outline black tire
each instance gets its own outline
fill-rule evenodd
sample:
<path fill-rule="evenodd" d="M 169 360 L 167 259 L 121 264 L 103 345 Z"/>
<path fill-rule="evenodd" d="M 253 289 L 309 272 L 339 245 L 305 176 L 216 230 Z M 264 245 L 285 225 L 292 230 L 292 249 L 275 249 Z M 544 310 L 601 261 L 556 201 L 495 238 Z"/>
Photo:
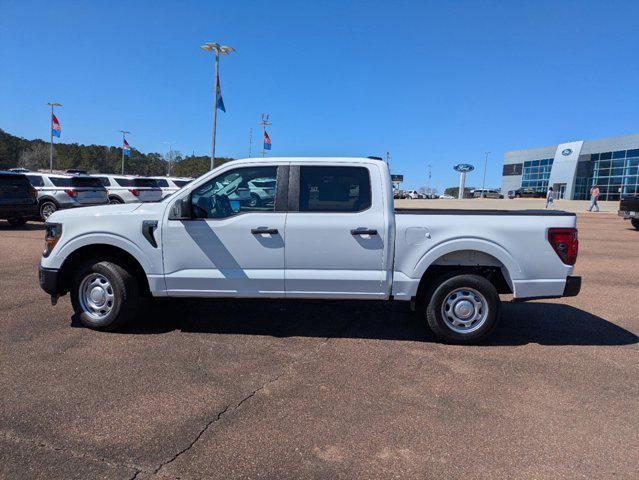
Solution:
<path fill-rule="evenodd" d="M 7 221 L 11 226 L 18 227 L 23 225 L 26 223 L 26 219 L 17 217 L 13 217 L 15 218 L 11 218 L 7 219 Z"/>
<path fill-rule="evenodd" d="M 83 325 L 95 330 L 112 331 L 123 325 L 137 313 L 140 302 L 140 293 L 138 284 L 135 278 L 119 265 L 108 261 L 102 261 L 95 260 L 86 263 L 78 269 L 72 281 L 71 292 L 71 299 L 73 308 Z M 104 277 L 107 281 L 113 298 L 110 310 L 101 319 L 91 315 L 90 310 L 82 299 L 80 290 L 84 280 L 97 275 Z M 104 291 L 109 291 L 108 286 Z"/>
<path fill-rule="evenodd" d="M 260 197 L 256 194 L 255 193 L 251 193 L 250 195 L 249 206 L 252 207 L 259 207 L 261 203 Z"/>
<path fill-rule="evenodd" d="M 58 205 L 51 200 L 45 200 L 40 204 L 39 211 L 40 219 L 45 222 L 51 214 L 58 210 Z"/>
<path fill-rule="evenodd" d="M 123 200 L 117 197 L 109 197 L 108 202 L 110 204 L 122 204 L 124 203 Z"/>
<path fill-rule="evenodd" d="M 632 226 L 636 229 L 639 230 L 639 218 L 632 218 L 631 221 Z"/>
<path fill-rule="evenodd" d="M 479 275 L 458 273 L 453 272 L 437 279 L 427 296 L 426 319 L 429 327 L 437 337 L 447 343 L 464 344 L 474 344 L 479 343 L 486 339 L 496 327 L 499 320 L 500 302 L 499 296 L 497 291 L 490 281 Z M 445 306 L 451 302 L 456 306 L 465 297 L 472 297 L 476 300 L 480 298 L 476 293 L 480 294 L 483 298 L 480 304 L 487 308 L 487 312 L 481 308 L 477 308 L 478 320 L 469 324 L 467 328 L 463 326 L 455 327 L 449 317 L 444 315 L 445 311 L 453 312 Z M 455 291 L 460 291 L 457 303 L 454 299 L 446 302 Z M 481 316 L 485 313 L 485 318 Z"/>

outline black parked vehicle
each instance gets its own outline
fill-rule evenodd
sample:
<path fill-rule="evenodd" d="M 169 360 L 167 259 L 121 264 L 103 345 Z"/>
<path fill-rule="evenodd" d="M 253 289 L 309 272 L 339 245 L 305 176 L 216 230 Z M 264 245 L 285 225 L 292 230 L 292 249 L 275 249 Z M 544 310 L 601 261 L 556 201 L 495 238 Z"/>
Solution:
<path fill-rule="evenodd" d="M 527 187 L 525 188 L 523 187 L 516 190 L 512 190 L 508 192 L 508 198 L 512 199 L 515 198 L 545 198 L 546 192 L 542 190 L 537 190 L 533 188 Z"/>
<path fill-rule="evenodd" d="M 5 171 L 0 171 L 0 219 L 6 219 L 11 225 L 16 226 L 24 224 L 28 219 L 38 217 L 38 212 L 37 193 L 24 174 Z"/>
<path fill-rule="evenodd" d="M 639 195 L 635 195 L 633 196 L 628 196 L 621 199 L 619 208 L 618 215 L 626 219 L 630 219 L 632 224 L 635 229 L 639 230 Z"/>

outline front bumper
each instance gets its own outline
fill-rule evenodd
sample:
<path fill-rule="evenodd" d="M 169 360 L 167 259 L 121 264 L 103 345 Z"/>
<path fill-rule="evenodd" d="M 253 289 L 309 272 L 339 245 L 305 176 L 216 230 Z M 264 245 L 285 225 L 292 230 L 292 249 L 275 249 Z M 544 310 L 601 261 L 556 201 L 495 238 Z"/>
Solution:
<path fill-rule="evenodd" d="M 40 287 L 47 293 L 52 296 L 59 296 L 64 294 L 61 288 L 61 285 L 59 271 L 58 269 L 54 269 L 46 268 L 39 266 L 39 279 Z"/>
<path fill-rule="evenodd" d="M 623 210 L 619 210 L 617 215 L 625 219 L 638 218 L 639 218 L 639 210 L 635 211 Z"/>

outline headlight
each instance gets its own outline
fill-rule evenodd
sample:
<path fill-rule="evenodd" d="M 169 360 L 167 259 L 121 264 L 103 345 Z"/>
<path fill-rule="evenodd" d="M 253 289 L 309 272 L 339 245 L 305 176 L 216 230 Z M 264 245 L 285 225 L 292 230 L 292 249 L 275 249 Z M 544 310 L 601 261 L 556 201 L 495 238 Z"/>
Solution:
<path fill-rule="evenodd" d="M 62 232 L 62 224 L 58 223 L 45 223 L 45 248 L 43 252 L 43 257 L 48 257 L 51 252 L 59 240 L 61 236 Z"/>

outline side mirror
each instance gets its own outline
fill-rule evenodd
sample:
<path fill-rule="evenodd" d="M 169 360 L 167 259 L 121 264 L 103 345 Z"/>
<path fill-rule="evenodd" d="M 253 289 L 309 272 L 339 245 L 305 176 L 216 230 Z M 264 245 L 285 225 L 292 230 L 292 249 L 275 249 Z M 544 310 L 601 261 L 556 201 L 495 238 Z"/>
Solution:
<path fill-rule="evenodd" d="M 182 220 L 191 218 L 190 197 L 189 197 L 179 199 L 172 204 L 169 216 L 169 220 Z"/>

